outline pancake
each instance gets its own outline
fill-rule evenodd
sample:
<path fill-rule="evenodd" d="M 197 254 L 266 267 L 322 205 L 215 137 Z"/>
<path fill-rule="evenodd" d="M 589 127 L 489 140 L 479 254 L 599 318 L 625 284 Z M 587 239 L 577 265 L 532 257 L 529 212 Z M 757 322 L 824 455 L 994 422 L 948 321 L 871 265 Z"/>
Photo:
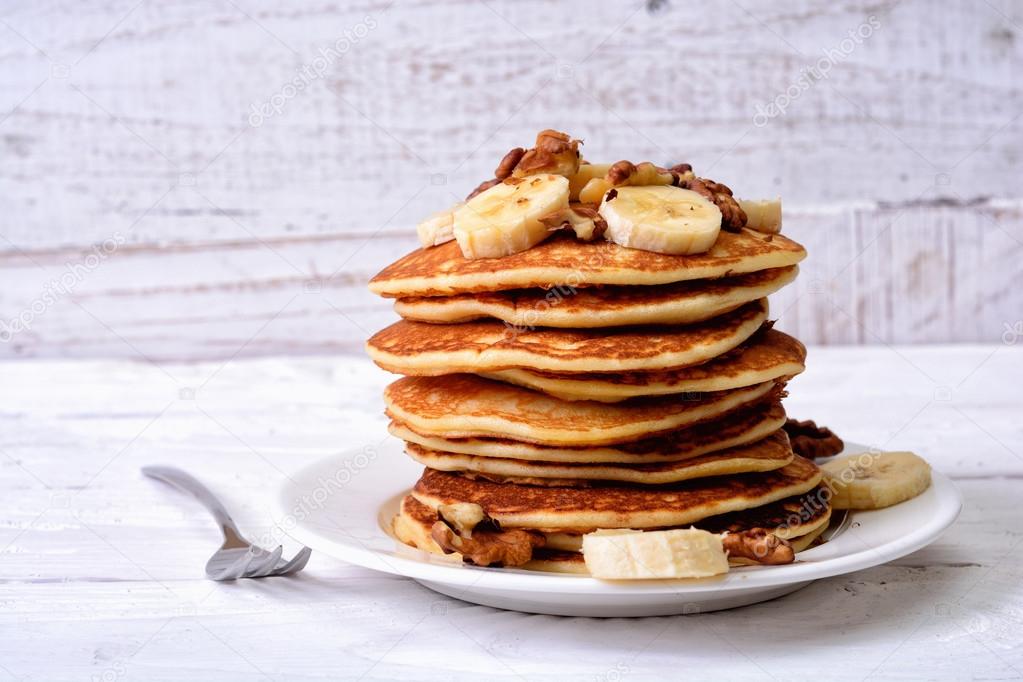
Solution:
<path fill-rule="evenodd" d="M 760 527 L 769 530 L 779 537 L 794 542 L 810 534 L 814 537 L 827 528 L 831 517 L 831 507 L 826 504 L 816 504 L 808 499 L 817 499 L 819 487 L 806 494 L 792 497 L 769 504 L 705 519 L 698 522 L 693 526 L 715 533 L 738 532 Z M 546 548 L 567 551 L 581 551 L 582 535 L 597 529 L 583 529 L 570 532 L 545 532 Z"/>
<path fill-rule="evenodd" d="M 563 286 L 545 290 L 538 288 L 444 296 L 399 298 L 394 305 L 395 311 L 405 319 L 437 323 L 458 323 L 484 318 L 495 318 L 518 328 L 548 327 L 567 328 L 593 328 L 659 324 L 673 325 L 699 322 L 731 311 L 746 303 L 768 296 L 795 279 L 799 268 L 791 266 L 713 280 L 694 280 L 656 286 L 617 286 L 582 288 Z"/>
<path fill-rule="evenodd" d="M 373 335 L 366 344 L 367 353 L 381 368 L 407 375 L 433 376 L 458 372 L 488 372 L 517 367 L 559 372 L 616 372 L 670 369 L 700 364 L 737 347 L 755 333 L 768 318 L 767 299 L 761 299 L 721 316 L 699 323 L 683 326 L 629 327 L 602 330 L 516 329 L 497 321 L 481 321 L 452 325 L 441 325 L 402 320 Z"/>
<path fill-rule="evenodd" d="M 649 464 L 563 463 L 484 457 L 430 450 L 413 443 L 406 443 L 405 451 L 411 458 L 432 469 L 458 472 L 492 481 L 531 485 L 554 486 L 585 486 L 601 481 L 625 482 L 640 485 L 659 485 L 700 478 L 779 469 L 792 462 L 793 454 L 784 430 L 779 430 L 764 439 L 751 444 L 684 460 Z"/>
<path fill-rule="evenodd" d="M 407 545 L 447 557 L 453 561 L 461 561 L 461 555 L 455 553 L 446 555 L 430 536 L 430 530 L 438 518 L 436 511 L 431 507 L 420 502 L 410 494 L 402 499 L 399 511 L 392 523 L 392 531 L 397 538 Z M 799 504 L 797 497 L 750 510 L 747 523 L 737 525 L 732 532 L 758 527 L 771 529 L 775 534 L 787 539 L 795 552 L 805 551 L 828 527 L 831 515 L 831 507 L 822 507 L 804 522 L 797 526 L 776 526 L 760 523 L 773 512 L 764 510 L 778 510 L 780 504 Z M 595 529 L 585 531 L 571 534 L 557 531 L 544 533 L 546 542 L 545 546 L 534 551 L 533 559 L 520 568 L 558 572 L 587 573 L 581 551 L 582 535 Z M 728 516 L 738 519 L 746 512 L 734 512 Z M 732 566 L 745 564 L 740 560 L 731 560 Z M 710 532 L 723 532 L 718 529 Z"/>
<path fill-rule="evenodd" d="M 732 512 L 705 519 L 695 525 L 700 528 L 714 533 L 742 531 L 757 527 L 771 529 L 778 536 L 787 539 L 799 537 L 819 528 L 827 526 L 831 515 L 831 508 L 827 501 L 828 496 L 821 487 L 816 487 L 809 492 L 755 508 Z"/>
<path fill-rule="evenodd" d="M 774 329 L 763 329 L 737 348 L 704 364 L 680 369 L 649 372 L 633 372 L 584 375 L 546 372 L 524 369 L 510 369 L 482 373 L 485 376 L 541 391 L 564 400 L 595 400 L 605 402 L 615 402 L 636 396 L 673 394 L 694 391 L 720 391 L 746 386 L 800 374 L 805 368 L 806 348 L 795 338 Z"/>
<path fill-rule="evenodd" d="M 417 500 L 434 509 L 441 505 L 464 502 L 477 504 L 503 528 L 568 529 L 593 528 L 656 528 L 694 524 L 708 517 L 760 506 L 809 491 L 819 484 L 823 474 L 811 461 L 795 456 L 791 463 L 774 471 L 693 480 L 655 488 L 619 484 L 584 488 L 526 486 L 467 478 L 458 474 L 426 469 L 411 493 Z"/>
<path fill-rule="evenodd" d="M 371 292 L 387 297 L 435 296 L 538 287 L 604 285 L 653 285 L 700 279 L 709 279 L 795 265 L 805 258 L 806 252 L 803 247 L 781 235 L 767 235 L 745 229 L 738 233 L 722 231 L 713 247 L 707 253 L 687 256 L 668 255 L 624 247 L 602 240 L 583 242 L 566 233 L 557 235 L 527 250 L 497 259 L 465 259 L 455 241 L 429 248 L 417 249 L 385 268 L 369 282 Z"/>
<path fill-rule="evenodd" d="M 674 430 L 719 416 L 740 407 L 779 393 L 780 387 L 772 381 L 750 387 L 708 394 L 641 398 L 614 404 L 585 401 L 562 401 L 534 391 L 468 374 L 435 377 L 405 377 L 394 382 L 384 390 L 387 415 L 419 433 L 447 438 L 474 437 L 500 437 L 547 445 L 585 446 L 627 442 Z"/>
<path fill-rule="evenodd" d="M 621 463 L 630 465 L 684 460 L 756 441 L 766 437 L 784 426 L 786 418 L 784 410 L 778 401 L 759 403 L 733 411 L 715 420 L 680 429 L 661 435 L 621 444 L 585 447 L 547 446 L 504 438 L 448 438 L 420 434 L 402 423 L 391 422 L 388 431 L 397 438 L 417 444 L 427 449 L 485 457 L 491 457 L 533 461 L 577 463 Z"/>

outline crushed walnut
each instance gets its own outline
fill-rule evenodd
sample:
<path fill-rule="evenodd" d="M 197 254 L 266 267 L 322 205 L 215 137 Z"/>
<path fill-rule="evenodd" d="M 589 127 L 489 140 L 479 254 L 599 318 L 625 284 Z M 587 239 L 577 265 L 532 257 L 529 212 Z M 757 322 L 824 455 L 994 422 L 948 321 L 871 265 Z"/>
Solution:
<path fill-rule="evenodd" d="M 517 529 L 502 530 L 494 520 L 487 516 L 479 505 L 468 503 L 460 503 L 452 505 L 441 505 L 438 510 L 439 519 L 431 528 L 431 537 L 445 553 L 461 553 L 464 562 L 482 566 L 517 566 L 527 563 L 532 557 L 533 550 L 543 546 L 547 539 L 540 532 Z"/>
<path fill-rule="evenodd" d="M 543 130 L 537 136 L 534 148 L 528 150 L 518 147 L 512 149 L 503 157 L 495 170 L 494 178 L 483 181 L 466 197 L 466 201 L 500 183 L 510 179 L 548 173 L 570 177 L 578 171 L 581 160 L 579 149 L 581 141 L 572 139 L 569 135 L 553 130 Z"/>
<path fill-rule="evenodd" d="M 646 186 L 669 185 L 675 184 L 675 174 L 668 170 L 661 168 L 650 162 L 643 162 L 636 164 L 623 160 L 612 165 L 605 176 L 605 180 L 613 186 Z"/>
<path fill-rule="evenodd" d="M 527 151 L 519 146 L 509 151 L 502 159 L 495 171 L 495 179 L 501 181 L 511 176 L 516 167 Z"/>
<path fill-rule="evenodd" d="M 722 229 L 732 232 L 739 232 L 747 224 L 747 216 L 733 196 L 731 189 L 725 185 L 705 178 L 697 177 L 690 171 L 679 174 L 679 187 L 697 192 L 717 205 L 722 214 Z"/>
<path fill-rule="evenodd" d="M 546 173 L 550 173 L 569 177 L 577 173 L 580 165 L 579 140 L 575 140 L 565 133 L 549 129 L 540 132 L 537 136 L 534 148 L 527 151 L 519 158 L 514 167 L 512 174 L 517 177 Z"/>
<path fill-rule="evenodd" d="M 763 528 L 754 528 L 743 531 L 725 533 L 721 535 L 723 546 L 730 558 L 742 559 L 757 564 L 772 565 L 792 563 L 794 559 L 794 552 L 790 544 L 787 540 L 780 538 Z"/>
<path fill-rule="evenodd" d="M 793 451 L 800 456 L 810 459 L 832 456 L 842 451 L 844 447 L 843 441 L 828 428 L 819 426 L 812 420 L 799 421 L 789 418 L 783 427 L 789 437 Z"/>

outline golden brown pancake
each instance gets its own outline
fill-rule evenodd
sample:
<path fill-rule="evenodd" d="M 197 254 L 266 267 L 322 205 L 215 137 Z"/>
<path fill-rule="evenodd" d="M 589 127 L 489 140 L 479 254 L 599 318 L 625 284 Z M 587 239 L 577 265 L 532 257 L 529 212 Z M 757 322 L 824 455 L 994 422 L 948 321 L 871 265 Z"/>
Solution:
<path fill-rule="evenodd" d="M 793 455 L 786 433 L 780 429 L 768 437 L 754 443 L 684 460 L 648 464 L 564 463 L 484 457 L 431 450 L 413 443 L 406 443 L 405 451 L 411 458 L 432 469 L 464 473 L 468 476 L 524 485 L 564 486 L 587 486 L 603 481 L 625 482 L 640 485 L 661 485 L 700 478 L 779 469 L 792 461 Z"/>
<path fill-rule="evenodd" d="M 714 533 L 739 532 L 756 528 L 764 528 L 782 538 L 793 541 L 827 529 L 831 516 L 831 507 L 826 502 L 819 503 L 819 486 L 810 492 L 761 506 L 707 518 L 691 525 Z M 598 529 L 576 529 L 570 532 L 545 532 L 546 548 L 570 551 L 581 551 L 582 535 Z"/>
<path fill-rule="evenodd" d="M 766 297 L 795 279 L 799 268 L 791 266 L 713 280 L 695 280 L 655 286 L 559 287 L 547 290 L 537 288 L 455 295 L 399 298 L 394 305 L 395 311 L 405 319 L 437 323 L 458 323 L 484 318 L 495 318 L 518 328 L 548 327 L 567 328 L 596 328 L 635 325 L 672 325 L 699 322 L 731 311 L 746 303 Z"/>
<path fill-rule="evenodd" d="M 773 533 L 782 538 L 792 538 L 801 536 L 826 525 L 830 519 L 831 508 L 828 502 L 829 497 L 824 488 L 817 486 L 809 492 L 762 506 L 724 514 L 704 519 L 694 525 L 699 528 L 715 533 L 730 532 L 737 532 L 759 527 L 772 530 Z"/>
<path fill-rule="evenodd" d="M 770 529 L 776 534 L 788 540 L 796 553 L 804 551 L 827 529 L 831 514 L 831 507 L 821 507 L 811 516 L 797 526 L 773 526 L 762 523 L 777 515 L 778 505 L 789 505 L 798 504 L 799 496 L 759 508 L 750 509 L 747 523 L 730 523 L 732 532 L 758 527 Z M 559 572 L 587 573 L 581 551 L 582 535 L 597 529 L 589 529 L 585 531 L 570 533 L 554 531 L 544 533 L 546 545 L 534 551 L 533 559 L 521 568 Z M 392 530 L 398 539 L 408 545 L 443 556 L 443 552 L 430 535 L 430 530 L 439 517 L 432 507 L 421 503 L 410 494 L 402 499 L 399 510 L 392 523 Z M 446 556 L 453 561 L 461 561 L 461 555 L 454 553 Z M 745 512 L 736 512 L 729 516 L 739 520 Z M 732 561 L 732 565 L 744 565 L 742 561 Z"/>
<path fill-rule="evenodd" d="M 613 404 L 588 401 L 563 401 L 538 392 L 468 374 L 458 374 L 435 377 L 405 377 L 394 382 L 385 389 L 384 397 L 388 416 L 420 433 L 447 438 L 474 437 L 501 437 L 548 445 L 579 446 L 628 442 L 671 431 L 725 414 L 740 407 L 778 394 L 780 387 L 772 381 L 754 386 L 709 394 L 640 398 Z"/>
<path fill-rule="evenodd" d="M 819 484 L 822 472 L 811 462 L 796 456 L 789 465 L 773 471 L 694 480 L 654 488 L 620 484 L 581 488 L 528 486 L 469 479 L 458 474 L 426 469 L 411 493 L 417 500 L 434 509 L 441 505 L 464 502 L 477 504 L 503 528 L 571 529 L 588 528 L 655 528 L 694 524 L 710 516 L 756 507 L 807 492 Z"/>
<path fill-rule="evenodd" d="M 510 369 L 483 373 L 484 376 L 535 389 L 565 400 L 595 400 L 605 402 L 616 402 L 636 396 L 673 394 L 694 391 L 717 391 L 731 389 L 797 375 L 803 371 L 806 352 L 805 347 L 795 338 L 774 329 L 762 329 L 742 345 L 703 364 L 675 370 L 594 374 L 570 374 L 520 369 Z"/>
<path fill-rule="evenodd" d="M 422 434 L 401 423 L 391 422 L 388 431 L 397 438 L 414 443 L 428 449 L 479 456 L 536 461 L 578 463 L 610 463 L 637 464 L 679 461 L 754 442 L 766 437 L 784 426 L 786 418 L 784 410 L 779 402 L 773 400 L 743 407 L 710 421 L 683 428 L 661 435 L 626 443 L 601 446 L 547 446 L 504 438 L 447 438 Z"/>
<path fill-rule="evenodd" d="M 765 298 L 713 319 L 691 325 L 631 327 L 595 330 L 566 330 L 542 328 L 518 330 L 497 321 L 481 321 L 452 325 L 440 325 L 402 320 L 382 330 L 369 339 L 365 350 L 377 364 L 387 370 L 408 375 L 432 376 L 460 372 L 487 372 L 518 367 L 557 372 L 613 372 L 658 370 L 696 365 L 718 356 L 740 345 L 756 332 L 767 318 L 768 308 Z"/>
<path fill-rule="evenodd" d="M 595 285 L 653 285 L 699 279 L 709 279 L 795 265 L 807 256 L 803 247 L 781 235 L 766 235 L 745 228 L 739 233 L 721 232 L 714 246 L 707 253 L 687 256 L 667 255 L 623 247 L 605 241 L 583 242 L 568 234 L 557 235 L 525 251 L 496 259 L 465 259 L 455 241 L 414 251 L 385 268 L 369 282 L 370 291 L 386 297 L 433 296 L 515 289 Z"/>

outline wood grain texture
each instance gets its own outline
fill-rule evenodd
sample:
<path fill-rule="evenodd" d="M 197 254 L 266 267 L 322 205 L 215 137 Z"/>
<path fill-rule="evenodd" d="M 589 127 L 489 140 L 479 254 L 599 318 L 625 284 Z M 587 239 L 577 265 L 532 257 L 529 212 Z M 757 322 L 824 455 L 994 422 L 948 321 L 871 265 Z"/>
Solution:
<path fill-rule="evenodd" d="M 585 139 L 590 158 L 692 162 L 699 172 L 726 180 L 741 196 L 784 196 L 788 231 L 812 247 L 808 267 L 828 296 L 809 299 L 787 292 L 778 304 L 791 308 L 785 323 L 813 343 L 990 341 L 1020 317 L 1019 258 L 1023 233 L 1017 172 L 1023 145 L 1021 11 L 1013 3 L 903 2 L 667 3 L 654 12 L 639 3 L 468 2 L 275 5 L 242 0 L 219 4 L 128 2 L 89 7 L 44 3 L 12 5 L 0 15 L 0 194 L 0 321 L 18 317 L 88 249 L 116 237 L 117 250 L 0 349 L 0 356 L 79 356 L 228 357 L 260 330 L 242 352 L 351 350 L 386 317 L 360 288 L 369 274 L 412 245 L 412 226 L 420 217 L 451 203 L 488 174 L 506 149 L 527 143 L 541 127 L 559 127 Z M 318 299 L 303 282 L 323 280 Z"/>
<path fill-rule="evenodd" d="M 143 464 L 168 463 L 191 470 L 221 495 L 246 534 L 260 542 L 296 546 L 272 527 L 268 502 L 285 475 L 320 458 L 387 438 L 380 394 L 391 377 L 363 359 L 270 358 L 157 366 L 121 360 L 6 362 L 0 370 L 11 390 L 0 395 L 0 679 L 411 679 L 665 679 L 684 667 L 695 680 L 798 679 L 823 675 L 833 680 L 1018 678 L 1023 670 L 1023 646 L 1019 626 L 1023 569 L 1018 507 L 1023 480 L 1023 426 L 1018 419 L 1023 349 L 996 345 L 925 347 L 809 348 L 808 371 L 790 384 L 789 414 L 825 423 L 845 438 L 885 449 L 914 449 L 957 482 L 966 499 L 963 516 L 937 543 L 890 564 L 821 581 L 784 598 L 744 609 L 676 618 L 572 619 L 505 612 L 448 599 L 408 581 L 353 567 L 316 553 L 305 572 L 293 579 L 213 583 L 202 579 L 202 565 L 219 540 L 214 523 L 196 503 L 138 473 Z"/>

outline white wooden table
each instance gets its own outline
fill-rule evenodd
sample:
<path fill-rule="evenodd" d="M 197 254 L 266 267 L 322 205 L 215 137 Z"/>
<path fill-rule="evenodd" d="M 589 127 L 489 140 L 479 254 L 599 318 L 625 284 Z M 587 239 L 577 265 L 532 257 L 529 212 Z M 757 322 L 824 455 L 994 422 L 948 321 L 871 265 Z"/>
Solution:
<path fill-rule="evenodd" d="M 317 554 L 298 577 L 221 584 L 203 580 L 202 565 L 219 540 L 216 529 L 199 505 L 137 473 L 147 463 L 171 463 L 195 472 L 223 496 L 250 537 L 272 543 L 267 501 L 284 473 L 325 455 L 385 438 L 380 391 L 390 377 L 361 358 L 285 358 L 161 366 L 125 361 L 18 361 L 0 366 L 0 679 L 475 679 L 753 679 L 1023 678 L 1023 421 L 1021 415 L 1023 344 L 990 346 L 811 348 L 808 372 L 790 385 L 789 413 L 827 423 L 847 439 L 889 448 L 914 448 L 959 482 L 967 505 L 957 525 L 928 548 L 889 565 L 818 582 L 786 598 L 736 611 L 642 620 L 586 620 L 503 612 L 443 598 L 407 580 L 380 575 Z"/>

